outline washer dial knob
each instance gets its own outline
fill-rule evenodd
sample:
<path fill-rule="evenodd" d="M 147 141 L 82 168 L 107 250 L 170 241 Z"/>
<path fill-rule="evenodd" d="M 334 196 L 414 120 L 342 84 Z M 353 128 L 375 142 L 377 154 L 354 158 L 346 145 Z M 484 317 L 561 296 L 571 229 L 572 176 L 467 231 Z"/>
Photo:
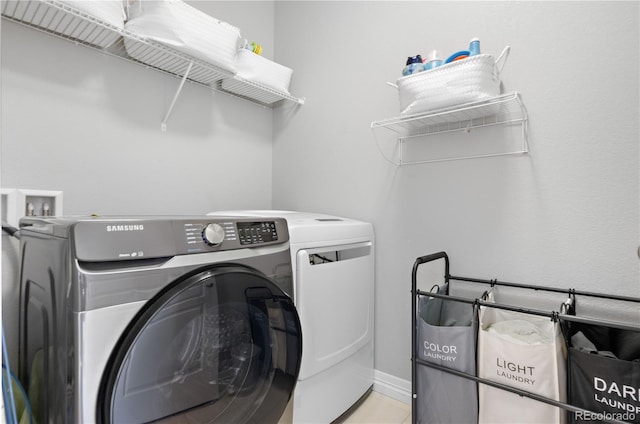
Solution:
<path fill-rule="evenodd" d="M 206 225 L 202 233 L 203 240 L 209 245 L 214 246 L 219 245 L 224 240 L 225 234 L 224 228 L 220 225 L 215 223 Z"/>

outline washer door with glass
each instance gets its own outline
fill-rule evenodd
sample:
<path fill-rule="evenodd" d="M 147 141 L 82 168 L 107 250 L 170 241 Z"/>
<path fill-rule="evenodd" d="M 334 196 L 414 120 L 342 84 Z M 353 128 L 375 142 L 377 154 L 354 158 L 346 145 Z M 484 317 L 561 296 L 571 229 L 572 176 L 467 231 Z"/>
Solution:
<path fill-rule="evenodd" d="M 239 266 L 213 266 L 177 280 L 148 302 L 125 331 L 111 356 L 101 381 L 96 421 L 103 424 L 172 423 L 245 423 L 250 421 L 275 424 L 282 416 L 295 385 L 299 371 L 302 345 L 300 323 L 292 300 L 265 276 L 254 269 Z"/>

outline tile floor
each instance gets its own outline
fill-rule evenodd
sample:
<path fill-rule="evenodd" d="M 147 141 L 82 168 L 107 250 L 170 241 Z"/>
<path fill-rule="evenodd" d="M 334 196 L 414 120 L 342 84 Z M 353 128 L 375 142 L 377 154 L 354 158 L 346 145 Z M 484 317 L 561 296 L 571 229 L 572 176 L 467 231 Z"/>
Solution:
<path fill-rule="evenodd" d="M 411 424 L 411 407 L 410 405 L 373 391 L 361 402 L 361 404 L 348 415 L 340 418 L 339 424 Z"/>

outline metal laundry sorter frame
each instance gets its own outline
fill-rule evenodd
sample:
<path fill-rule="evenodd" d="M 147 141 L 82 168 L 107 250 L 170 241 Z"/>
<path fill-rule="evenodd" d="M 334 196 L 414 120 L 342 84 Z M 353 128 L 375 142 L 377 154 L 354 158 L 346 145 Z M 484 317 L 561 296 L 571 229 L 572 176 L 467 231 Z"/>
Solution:
<path fill-rule="evenodd" d="M 480 298 L 472 298 L 422 291 L 417 289 L 417 275 L 419 267 L 424 264 L 438 260 L 444 260 L 444 283 L 448 284 L 453 281 L 484 284 L 492 287 L 499 286 L 563 294 L 573 299 L 577 296 L 581 296 L 618 301 L 640 303 L 640 298 L 553 287 L 538 286 L 493 280 L 455 276 L 450 274 L 450 268 L 449 259 L 445 251 L 432 254 L 417 258 L 413 266 L 412 277 L 412 423 L 417 424 L 418 412 L 417 373 L 420 366 L 424 366 L 462 378 L 509 392 L 557 407 L 570 412 L 579 412 L 585 414 L 600 414 L 565 402 L 561 402 L 527 391 L 523 390 L 434 363 L 423 360 L 418 357 L 417 343 L 419 326 L 418 305 L 420 298 L 434 298 L 446 300 L 451 300 L 478 307 L 482 306 L 548 318 L 555 321 L 602 326 L 624 330 L 640 332 L 640 325 L 633 325 L 622 322 L 601 320 L 564 314 L 556 311 L 548 311 L 517 306 L 501 303 L 488 302 Z M 605 419 L 606 422 L 623 423 L 628 422 L 614 419 Z"/>

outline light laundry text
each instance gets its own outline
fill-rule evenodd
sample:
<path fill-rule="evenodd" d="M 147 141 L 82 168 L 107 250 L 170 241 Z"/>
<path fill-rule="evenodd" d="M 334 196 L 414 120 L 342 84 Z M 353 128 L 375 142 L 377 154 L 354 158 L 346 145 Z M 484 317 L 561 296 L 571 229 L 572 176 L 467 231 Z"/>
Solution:
<path fill-rule="evenodd" d="M 535 367 L 519 364 L 497 357 L 496 362 L 497 367 L 496 374 L 500 377 L 526 384 L 534 385 L 536 380 L 532 378 Z"/>

